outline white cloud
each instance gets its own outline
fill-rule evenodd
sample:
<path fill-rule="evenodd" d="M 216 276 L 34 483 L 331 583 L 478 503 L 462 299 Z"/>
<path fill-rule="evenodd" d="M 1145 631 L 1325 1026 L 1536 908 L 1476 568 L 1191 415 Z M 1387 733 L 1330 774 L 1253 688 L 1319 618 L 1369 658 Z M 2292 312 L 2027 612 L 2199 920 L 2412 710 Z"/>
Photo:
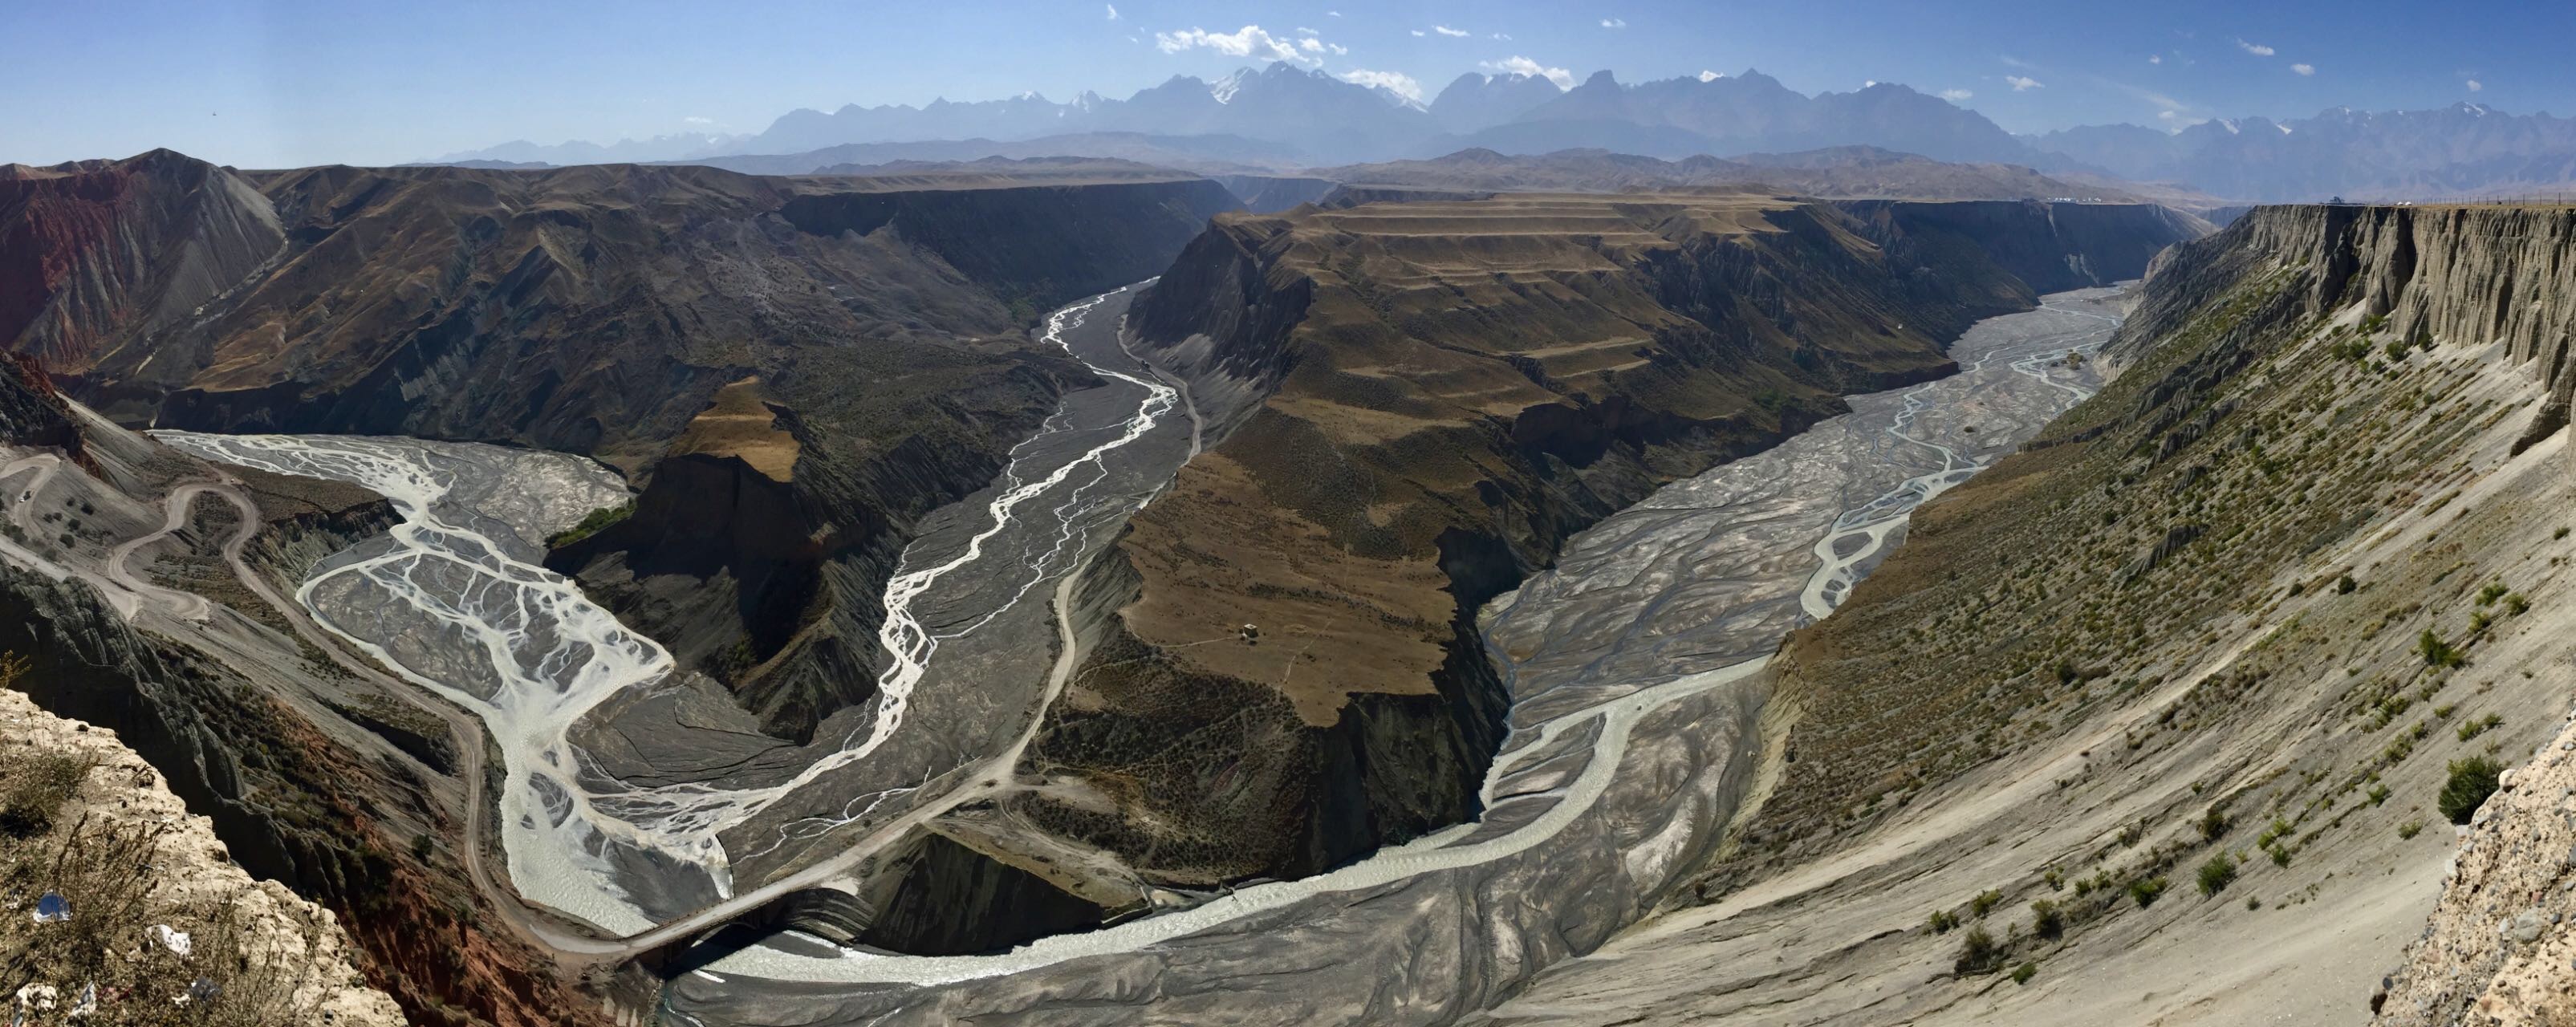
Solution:
<path fill-rule="evenodd" d="M 1698 76 L 1699 81 L 1704 83 L 1713 81 L 1726 76 L 1711 70 L 1703 70 Z"/>
<path fill-rule="evenodd" d="M 2313 65 L 2305 63 L 2294 63 L 2289 67 L 2293 72 L 2302 76 L 2311 76 L 2315 74 L 2315 69 Z"/>
<path fill-rule="evenodd" d="M 2481 80 L 2470 79 L 2466 81 L 2467 90 L 2473 93 L 2481 91 L 2483 87 Z"/>
<path fill-rule="evenodd" d="M 2275 48 L 2266 45 L 2251 43 L 2240 38 L 2236 40 L 2236 45 L 2248 53 L 2260 57 L 2268 57 L 2277 54 Z"/>
<path fill-rule="evenodd" d="M 1339 18 L 1343 16 L 1342 13 L 1337 10 L 1328 10 L 1325 14 L 1329 17 Z"/>
<path fill-rule="evenodd" d="M 714 124 L 713 119 L 700 116 L 688 116 L 681 119 L 686 123 L 696 125 L 710 125 Z"/>
<path fill-rule="evenodd" d="M 1490 38 L 1502 41 L 1508 41 L 1513 38 L 1509 34 L 1499 33 L 1493 33 Z"/>
<path fill-rule="evenodd" d="M 1423 37 L 1427 34 L 1422 30 L 1410 30 L 1410 34 L 1414 37 Z"/>
<path fill-rule="evenodd" d="M 1119 20 L 1120 16 L 1118 11 L 1113 4 L 1106 4 L 1107 19 L 1112 21 Z"/>
<path fill-rule="evenodd" d="M 1314 36 L 1319 35 L 1318 31 L 1309 27 L 1300 26 L 1295 30 L 1298 34 L 1308 36 Z"/>
<path fill-rule="evenodd" d="M 1966 89 L 1953 88 L 1943 90 L 1937 94 L 1943 99 L 1954 102 L 1966 101 L 1973 97 L 1973 92 Z"/>
<path fill-rule="evenodd" d="M 2015 92 L 2043 88 L 2043 84 L 2036 80 L 2025 76 L 2005 76 L 2005 80 Z"/>
<path fill-rule="evenodd" d="M 1323 50 L 1323 45 L 1318 39 L 1311 37 L 1306 37 L 1298 40 L 1298 45 L 1307 52 L 1319 52 Z"/>
<path fill-rule="evenodd" d="M 1614 29 L 1625 28 L 1627 24 L 1624 19 L 1616 18 L 1607 18 L 1600 21 L 1600 26 L 1604 28 Z"/>
<path fill-rule="evenodd" d="M 1257 26 L 1246 26 L 1233 33 L 1216 33 L 1196 28 L 1178 32 L 1156 32 L 1155 37 L 1157 48 L 1166 53 L 1178 53 L 1196 48 L 1207 48 L 1225 56 L 1246 57 L 1310 64 L 1321 62 L 1301 51 L 1295 43 L 1272 35 Z"/>
<path fill-rule="evenodd" d="M 1348 48 L 1339 44 L 1326 44 L 1326 48 L 1335 55 L 1347 55 L 1349 52 Z"/>
<path fill-rule="evenodd" d="M 1504 60 L 1480 62 L 1480 66 L 1489 71 L 1536 76 L 1548 79 L 1562 90 L 1572 88 L 1576 81 L 1568 69 L 1542 66 L 1532 59 L 1516 55 Z"/>
<path fill-rule="evenodd" d="M 1387 89 L 1410 100 L 1418 102 L 1423 101 L 1423 91 L 1419 82 L 1410 76 L 1397 72 L 1354 69 L 1338 75 L 1342 80 L 1360 85 Z"/>
<path fill-rule="evenodd" d="M 1452 28 L 1445 25 L 1435 25 L 1432 30 L 1444 36 L 1457 37 L 1465 37 L 1471 35 L 1469 31 Z"/>
<path fill-rule="evenodd" d="M 1862 88 L 1865 89 L 1873 88 L 1878 84 L 1877 80 L 1865 80 Z"/>
<path fill-rule="evenodd" d="M 2152 65 L 2160 65 L 2163 61 L 2163 54 L 2155 54 L 2148 57 L 2148 62 Z"/>

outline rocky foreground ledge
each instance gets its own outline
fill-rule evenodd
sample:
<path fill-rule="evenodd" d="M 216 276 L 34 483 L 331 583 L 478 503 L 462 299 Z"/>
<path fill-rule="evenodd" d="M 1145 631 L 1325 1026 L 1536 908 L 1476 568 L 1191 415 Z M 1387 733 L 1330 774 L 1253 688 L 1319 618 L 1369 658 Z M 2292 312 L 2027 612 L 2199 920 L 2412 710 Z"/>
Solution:
<path fill-rule="evenodd" d="M 2487 1024 L 2496 1026 L 2576 1023 L 2576 932 L 2565 928 L 2570 914 L 2576 912 L 2576 712 L 2571 712 L 2557 737 L 2544 744 L 2524 766 L 2503 771 L 2497 788 L 2462 830 L 2441 899 L 2420 938 L 2408 946 L 2406 959 L 2369 999 L 2381 1025 Z"/>
<path fill-rule="evenodd" d="M 333 914 L 272 881 L 255 880 L 229 859 L 208 818 L 191 814 L 148 764 L 111 731 L 46 713 L 21 692 L 0 687 L 0 890 L 0 999 L 36 1023 L 77 1015 L 96 1023 L 141 1023 L 177 1004 L 201 1006 L 200 1022 L 398 1027 L 406 1022 L 392 998 L 366 985 L 353 963 L 350 942 Z"/>

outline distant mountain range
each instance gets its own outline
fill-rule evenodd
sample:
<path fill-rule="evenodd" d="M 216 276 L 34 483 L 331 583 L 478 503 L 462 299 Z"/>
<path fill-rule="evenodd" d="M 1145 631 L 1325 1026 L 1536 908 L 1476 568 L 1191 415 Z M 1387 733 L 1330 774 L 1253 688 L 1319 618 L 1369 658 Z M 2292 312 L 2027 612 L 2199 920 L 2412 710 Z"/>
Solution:
<path fill-rule="evenodd" d="M 2544 114 L 2510 115 L 2482 105 L 2461 103 L 2435 110 L 2372 113 L 2336 107 L 2309 118 L 2278 121 L 2258 117 L 2208 121 L 2173 134 L 2133 125 L 2091 126 L 2020 138 L 2027 145 L 2134 180 L 2186 182 L 2206 193 L 2262 201 L 2321 199 L 2337 194 L 2353 199 L 2419 199 L 2503 195 L 2568 189 L 2576 180 L 2576 120 Z"/>
<path fill-rule="evenodd" d="M 1945 162 L 1873 147 L 1850 146 L 1783 154 L 1751 154 L 1730 160 L 1701 155 L 1673 161 L 1595 149 L 1566 150 L 1537 156 L 1515 156 L 1477 147 L 1436 158 L 1318 169 L 1316 177 L 1355 186 L 1392 186 L 1428 190 L 1628 192 L 1681 187 L 1737 187 L 1823 198 L 1995 199 L 2075 199 L 2106 202 L 2140 202 L 2138 195 L 2055 179 L 2017 165 Z"/>
<path fill-rule="evenodd" d="M 2287 201 L 2347 197 L 2389 199 L 2544 191 L 2576 181 L 2576 119 L 2512 115 L 2468 103 L 2433 111 L 2368 113 L 2339 108 L 2292 122 L 2253 118 L 2207 122 L 2176 133 L 2133 125 L 2090 126 L 2017 138 L 1977 112 L 1900 85 L 1881 82 L 1855 92 L 1801 94 L 1754 70 L 1624 84 L 1604 70 L 1568 90 L 1533 74 L 1462 74 L 1426 105 L 1384 87 L 1346 82 L 1323 72 L 1275 64 L 1210 82 L 1182 75 L 1118 101 L 1087 92 L 1062 103 L 1031 93 L 1004 100 L 791 111 L 754 136 L 681 135 L 607 145 L 516 143 L 439 158 L 447 164 L 661 162 L 703 163 L 759 173 L 805 173 L 845 164 L 1068 156 L 1137 160 L 1206 173 L 1253 172 L 1428 158 L 1471 148 L 1518 155 L 1591 148 L 1673 160 L 1864 146 L 1962 163 L 2017 165 L 2098 188 L 2118 188 L 2104 179 L 2163 183 L 2238 201 Z"/>

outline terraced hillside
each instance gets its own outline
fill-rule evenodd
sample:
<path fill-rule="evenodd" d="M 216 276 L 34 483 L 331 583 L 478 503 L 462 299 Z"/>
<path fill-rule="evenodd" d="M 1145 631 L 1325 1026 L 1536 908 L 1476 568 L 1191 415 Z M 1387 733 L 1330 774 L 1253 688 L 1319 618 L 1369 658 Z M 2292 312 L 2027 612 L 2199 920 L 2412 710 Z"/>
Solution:
<path fill-rule="evenodd" d="M 2576 489 L 2564 432 L 2576 214 L 2561 208 L 2261 208 L 2216 236 L 2169 251 L 2110 353 L 2125 367 L 2111 384 L 2010 458 L 1915 514 L 1907 543 L 1832 617 L 1794 635 L 1784 650 L 1761 781 L 1694 899 L 1544 978 L 1491 1021 L 1548 1024 L 1706 1018 L 1892 1023 L 2360 1022 L 2382 1006 L 2400 1022 L 2439 1022 L 2485 993 L 2446 971 L 2461 964 L 2493 977 L 2513 946 L 2425 942 L 2399 996 L 2373 994 L 2436 900 L 2453 834 L 2480 796 L 2445 798 L 2458 769 L 2512 761 L 2557 734 L 2576 675 L 2565 634 Z M 2483 903 L 2493 919 L 2461 918 L 2460 934 L 2489 936 L 2522 907 L 2454 890 L 2445 910 Z M 2490 826 L 2476 846 L 2556 861 L 2564 849 L 2521 844 L 2527 826 Z"/>
<path fill-rule="evenodd" d="M 1515 195 L 1491 200 L 1389 204 L 1219 220 L 1136 305 L 1130 319 L 1145 350 L 1189 380 L 1209 444 L 1132 523 L 1100 587 L 1130 596 L 1031 753 L 1064 787 L 1015 799 L 1015 813 L 1155 881 L 1199 885 L 1248 876 L 1305 874 L 1471 814 L 1475 787 L 1498 739 L 1504 696 L 1472 624 L 1476 608 L 1552 558 L 1566 536 L 1674 479 L 1771 444 L 1843 408 L 1838 397 L 1948 374 L 1943 344 L 1977 318 L 2030 306 L 2031 289 L 2002 266 L 1955 249 L 1924 250 L 1896 224 L 1870 224 L 1830 205 L 1737 193 L 1663 196 Z"/>

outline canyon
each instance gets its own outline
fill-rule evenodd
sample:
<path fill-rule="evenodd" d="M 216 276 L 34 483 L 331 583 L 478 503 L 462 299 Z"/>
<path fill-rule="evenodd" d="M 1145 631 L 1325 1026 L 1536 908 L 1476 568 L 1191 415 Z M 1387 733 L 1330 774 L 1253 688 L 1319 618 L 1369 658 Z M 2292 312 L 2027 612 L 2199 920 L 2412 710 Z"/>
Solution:
<path fill-rule="evenodd" d="M 1997 172 L 1854 154 L 1842 200 L 1692 180 L 1693 166 L 1589 155 L 1391 165 L 1367 188 L 1285 177 L 1224 181 L 1090 161 L 774 177 L 681 166 L 230 170 L 161 151 L 0 178 L 0 427 L 2 645 L 32 661 L 21 688 L 44 709 L 114 728 L 247 868 L 338 912 L 367 981 L 419 1022 L 1629 1022 L 1636 1018 L 1998 1022 L 2203 1016 L 2419 1022 L 2549 988 L 2553 949 L 2496 941 L 2494 881 L 2555 886 L 2549 781 L 2570 677 L 2560 635 L 2572 222 L 2563 208 L 2259 207 L 2223 229 L 2156 204 L 1964 199 L 1867 186 L 1887 166 L 1989 193 Z M 2428 813 L 2450 762 L 2537 747 L 2454 852 Z M 2215 946 L 2259 953 L 2215 974 L 2192 969 Z"/>

